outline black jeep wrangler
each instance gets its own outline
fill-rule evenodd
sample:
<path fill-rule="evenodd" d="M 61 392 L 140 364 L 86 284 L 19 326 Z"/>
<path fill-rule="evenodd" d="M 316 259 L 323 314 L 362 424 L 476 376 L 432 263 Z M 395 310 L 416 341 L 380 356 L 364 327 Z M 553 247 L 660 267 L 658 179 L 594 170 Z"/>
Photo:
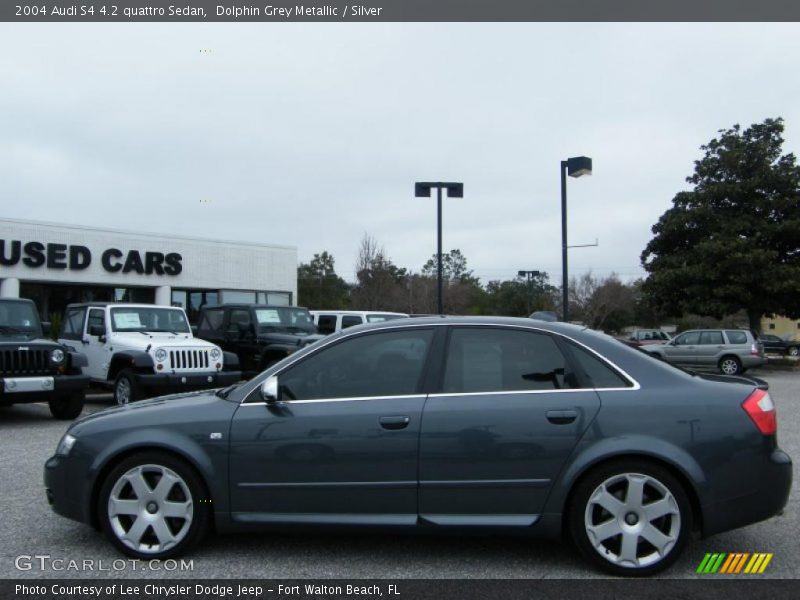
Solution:
<path fill-rule="evenodd" d="M 219 306 L 201 307 L 196 336 L 219 345 L 223 350 L 235 353 L 239 359 L 240 367 L 244 375 L 248 377 L 260 372 L 304 346 L 314 343 L 325 336 L 319 335 L 308 310 L 302 307 L 269 305 L 239 304 L 224 304 Z"/>
<path fill-rule="evenodd" d="M 73 419 L 82 413 L 89 376 L 82 374 L 81 367 L 87 364 L 85 356 L 68 347 L 44 338 L 42 327 L 35 304 L 31 300 L 2 298 L 0 302 L 0 407 L 20 403 L 47 401 L 52 415 L 59 419 Z"/>

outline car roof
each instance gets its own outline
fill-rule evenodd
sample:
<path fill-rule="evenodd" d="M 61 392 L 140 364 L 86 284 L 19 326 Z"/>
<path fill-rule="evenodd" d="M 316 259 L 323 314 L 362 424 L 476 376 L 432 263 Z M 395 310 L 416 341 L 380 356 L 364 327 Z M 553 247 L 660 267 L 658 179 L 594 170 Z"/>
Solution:
<path fill-rule="evenodd" d="M 175 309 L 184 310 L 180 307 L 177 307 L 153 304 L 141 303 L 130 303 L 108 302 L 86 302 L 82 303 L 72 303 L 67 305 L 66 309 L 75 308 L 91 307 L 98 308 L 103 308 L 108 306 L 112 307 L 135 308 L 154 308 Z"/>
<path fill-rule="evenodd" d="M 330 314 L 353 315 L 365 315 L 384 314 L 391 315 L 408 316 L 408 314 L 404 313 L 389 311 L 366 310 L 362 311 L 356 310 L 335 310 L 315 310 L 309 311 L 313 314 Z"/>
<path fill-rule="evenodd" d="M 348 329 L 347 331 L 404 327 L 417 327 L 427 325 L 487 325 L 513 326 L 538 329 L 573 336 L 585 331 L 590 331 L 588 327 L 566 323 L 545 321 L 521 317 L 481 316 L 460 316 L 439 315 L 435 316 L 415 318 L 409 321 L 404 319 L 359 325 Z"/>
<path fill-rule="evenodd" d="M 304 306 L 281 305 L 260 304 L 246 303 L 225 303 L 217 305 L 207 305 L 202 308 L 208 310 L 226 308 L 241 308 L 245 309 L 254 308 L 283 309 L 287 308 L 296 309 L 307 310 Z"/>

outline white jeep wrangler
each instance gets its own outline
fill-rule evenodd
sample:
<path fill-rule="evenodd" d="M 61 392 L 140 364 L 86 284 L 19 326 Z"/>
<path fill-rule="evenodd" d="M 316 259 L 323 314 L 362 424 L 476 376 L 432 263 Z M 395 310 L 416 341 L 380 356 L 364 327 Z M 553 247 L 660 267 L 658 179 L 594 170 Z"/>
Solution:
<path fill-rule="evenodd" d="M 183 309 L 156 305 L 108 303 L 71 304 L 66 309 L 58 341 L 75 347 L 86 356 L 89 365 L 82 368 L 93 384 L 113 387 L 115 401 L 121 405 L 140 399 L 165 393 L 227 386 L 240 380 L 241 376 L 236 355 L 222 350 L 216 345 L 194 337 Z"/>

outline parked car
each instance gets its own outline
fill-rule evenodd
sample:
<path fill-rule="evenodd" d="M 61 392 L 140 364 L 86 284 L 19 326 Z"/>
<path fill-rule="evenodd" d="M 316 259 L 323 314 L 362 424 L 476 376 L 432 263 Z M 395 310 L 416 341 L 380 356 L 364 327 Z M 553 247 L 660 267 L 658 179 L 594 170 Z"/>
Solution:
<path fill-rule="evenodd" d="M 762 344 L 766 353 L 772 353 L 791 356 L 795 357 L 800 355 L 800 342 L 793 340 L 785 340 L 777 336 L 769 334 L 759 334 L 759 340 Z"/>
<path fill-rule="evenodd" d="M 303 307 L 251 304 L 226 304 L 218 306 L 201 308 L 196 336 L 217 344 L 224 349 L 237 355 L 244 374 L 248 377 L 254 375 L 303 347 L 325 337 L 317 334 L 317 329 L 308 310 Z"/>
<path fill-rule="evenodd" d="M 194 338 L 184 311 L 180 308 L 142 304 L 104 303 L 68 304 L 58 338 L 64 344 L 81 344 L 88 361 L 83 371 L 95 385 L 112 388 L 116 403 L 121 405 L 163 393 L 219 387 L 241 380 L 236 356 L 222 351 L 219 347 L 206 341 Z"/>
<path fill-rule="evenodd" d="M 321 334 L 328 335 L 350 327 L 367 323 L 378 323 L 390 320 L 404 318 L 408 318 L 409 314 L 383 311 L 331 311 L 315 310 L 310 311 L 318 330 Z"/>
<path fill-rule="evenodd" d="M 765 364 L 767 360 L 762 346 L 750 330 L 718 329 L 703 329 L 683 332 L 667 343 L 656 345 L 646 345 L 641 348 L 668 362 L 685 367 L 717 367 L 723 374 L 732 375 L 744 373 L 747 369 Z"/>
<path fill-rule="evenodd" d="M 663 344 L 670 341 L 672 338 L 669 333 L 659 329 L 639 329 L 633 331 L 627 339 L 632 346 L 641 346 L 659 344 Z"/>
<path fill-rule="evenodd" d="M 0 303 L 0 406 L 9 406 L 20 403 L 47 402 L 51 413 L 56 419 L 73 419 L 80 415 L 84 406 L 85 392 L 90 380 L 81 371 L 81 367 L 86 364 L 85 356 L 71 348 L 44 338 L 42 327 L 35 304 L 30 299 L 19 299 L 1 298 Z"/>
<path fill-rule="evenodd" d="M 187 552 L 208 532 L 250 532 L 272 528 L 362 527 L 459 532 L 466 530 L 571 538 L 583 554 L 596 565 L 616 575 L 648 575 L 676 561 L 693 532 L 708 536 L 773 517 L 786 505 L 792 478 L 792 460 L 778 447 L 776 411 L 765 384 L 747 378 L 689 374 L 602 334 L 569 324 L 496 317 L 400 319 L 346 330 L 303 348 L 247 382 L 216 391 L 168 397 L 97 413 L 71 426 L 45 466 L 46 495 L 55 513 L 99 527 L 120 552 L 143 559 L 161 559 Z"/>

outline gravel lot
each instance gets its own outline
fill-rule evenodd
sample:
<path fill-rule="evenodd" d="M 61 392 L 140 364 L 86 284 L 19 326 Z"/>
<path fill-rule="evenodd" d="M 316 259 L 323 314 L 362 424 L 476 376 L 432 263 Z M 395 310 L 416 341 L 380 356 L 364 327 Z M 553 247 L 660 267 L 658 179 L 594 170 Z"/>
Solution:
<path fill-rule="evenodd" d="M 585 564 L 569 547 L 526 538 L 496 537 L 383 536 L 379 535 L 344 536 L 301 534 L 290 535 L 212 536 L 190 558 L 194 569 L 182 571 L 152 570 L 143 564 L 121 566 L 121 556 L 92 528 L 60 517 L 51 512 L 43 493 L 42 468 L 67 425 L 51 418 L 46 406 L 36 404 L 0 409 L 0 438 L 4 450 L 0 458 L 0 495 L 2 510 L 0 520 L 0 578 L 33 577 L 100 577 L 307 578 L 591 578 L 603 576 Z M 790 501 L 783 516 L 705 540 L 693 541 L 682 559 L 664 575 L 673 578 L 697 577 L 695 570 L 706 552 L 774 552 L 774 558 L 763 577 L 796 578 L 800 576 L 800 545 L 797 540 L 800 523 L 798 480 L 796 476 Z M 800 373 L 765 370 L 755 374 L 768 380 L 779 411 L 779 442 L 797 463 L 800 459 Z M 30 570 L 21 571 L 14 566 L 18 555 L 47 555 L 68 560 L 94 560 L 96 569 L 100 561 L 108 572 L 42 569 L 35 562 Z M 110 396 L 91 397 L 86 411 L 97 411 L 109 406 Z"/>

